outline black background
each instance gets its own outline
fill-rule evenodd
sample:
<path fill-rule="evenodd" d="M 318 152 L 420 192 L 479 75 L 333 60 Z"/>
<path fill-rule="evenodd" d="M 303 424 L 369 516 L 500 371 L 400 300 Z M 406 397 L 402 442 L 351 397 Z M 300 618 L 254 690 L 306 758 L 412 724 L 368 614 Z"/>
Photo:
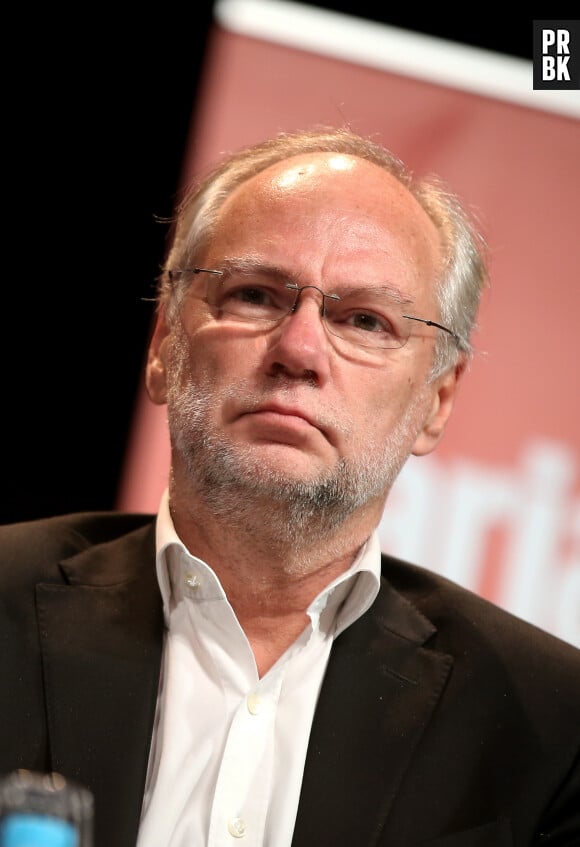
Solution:
<path fill-rule="evenodd" d="M 157 220 L 171 214 L 213 10 L 206 0 L 185 16 L 166 3 L 130 18 L 112 9 L 82 7 L 82 17 L 52 9 L 41 12 L 21 11 L 4 31 L 4 262 L 2 284 L 2 489 L 0 523 L 86 509 L 113 509 L 152 317 L 149 298 L 165 249 L 166 227 Z M 484 18 L 395 17 L 377 12 L 374 3 L 320 3 L 310 4 L 532 60 L 532 20 L 523 19 L 501 26 Z"/>

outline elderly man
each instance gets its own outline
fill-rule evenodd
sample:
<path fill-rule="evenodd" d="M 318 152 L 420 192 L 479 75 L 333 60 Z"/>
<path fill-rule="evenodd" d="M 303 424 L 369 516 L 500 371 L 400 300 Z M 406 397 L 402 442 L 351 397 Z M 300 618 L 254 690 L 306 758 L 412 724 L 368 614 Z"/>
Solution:
<path fill-rule="evenodd" d="M 470 355 L 470 338 L 486 276 L 483 242 L 456 198 L 435 181 L 416 182 L 397 159 L 379 145 L 345 130 L 322 129 L 281 135 L 227 157 L 178 207 L 172 244 L 159 283 L 158 311 L 145 372 L 150 400 L 166 405 L 171 441 L 171 473 L 157 516 L 80 514 L 3 529 L 0 535 L 9 648 L 6 654 L 3 769 L 57 770 L 94 792 L 97 847 L 183 847 L 187 845 L 293 847 L 570 845 L 578 842 L 580 822 L 580 650 L 534 628 L 437 575 L 381 554 L 377 532 L 391 486 L 407 457 L 432 452 L 443 435 Z"/>

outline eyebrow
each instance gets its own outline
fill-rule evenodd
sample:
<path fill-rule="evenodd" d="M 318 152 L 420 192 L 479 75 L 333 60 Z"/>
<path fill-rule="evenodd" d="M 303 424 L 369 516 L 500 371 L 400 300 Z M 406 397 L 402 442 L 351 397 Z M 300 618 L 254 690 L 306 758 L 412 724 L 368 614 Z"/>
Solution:
<path fill-rule="evenodd" d="M 218 265 L 219 269 L 231 274 L 238 273 L 247 274 L 251 273 L 275 279 L 282 283 L 302 284 L 302 280 L 299 276 L 288 271 L 279 265 L 265 264 L 261 260 L 250 258 L 226 258 Z M 386 282 L 380 285 L 348 286 L 337 286 L 327 293 L 337 293 L 342 299 L 360 295 L 374 295 L 379 294 L 388 298 L 401 305 L 412 305 L 415 301 L 403 292 L 399 287 Z"/>
<path fill-rule="evenodd" d="M 229 273 L 252 273 L 264 276 L 273 277 L 283 282 L 296 282 L 296 277 L 278 265 L 264 264 L 261 260 L 250 258 L 225 258 L 218 266 L 220 270 Z"/>

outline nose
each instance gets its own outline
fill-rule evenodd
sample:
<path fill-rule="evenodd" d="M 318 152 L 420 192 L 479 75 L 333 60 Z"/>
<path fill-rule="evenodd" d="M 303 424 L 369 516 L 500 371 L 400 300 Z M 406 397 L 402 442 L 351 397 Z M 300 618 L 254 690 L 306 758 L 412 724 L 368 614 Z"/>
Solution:
<path fill-rule="evenodd" d="M 284 372 L 289 376 L 296 378 L 306 378 L 320 385 L 327 380 L 329 375 L 329 343 L 323 323 L 324 304 L 326 295 L 316 286 L 309 285 L 296 289 L 296 300 L 293 308 L 286 317 L 282 319 L 269 336 L 270 342 L 268 353 L 268 371 L 272 373 Z"/>

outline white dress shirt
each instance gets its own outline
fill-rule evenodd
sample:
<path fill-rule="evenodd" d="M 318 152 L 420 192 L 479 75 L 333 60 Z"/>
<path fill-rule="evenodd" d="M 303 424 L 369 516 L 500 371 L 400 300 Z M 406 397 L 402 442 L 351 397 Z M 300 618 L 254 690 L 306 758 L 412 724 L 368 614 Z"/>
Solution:
<path fill-rule="evenodd" d="M 169 512 L 167 491 L 160 505 L 157 523 L 157 574 L 163 599 L 166 630 L 158 705 L 137 847 L 290 847 L 293 833 L 312 718 L 333 639 L 369 608 L 378 593 L 380 574 L 380 547 L 377 534 L 371 537 L 349 570 L 326 587 L 308 607 L 309 625 L 289 649 L 263 677 L 259 677 L 252 650 L 214 571 L 204 562 L 189 553 L 176 534 Z"/>

